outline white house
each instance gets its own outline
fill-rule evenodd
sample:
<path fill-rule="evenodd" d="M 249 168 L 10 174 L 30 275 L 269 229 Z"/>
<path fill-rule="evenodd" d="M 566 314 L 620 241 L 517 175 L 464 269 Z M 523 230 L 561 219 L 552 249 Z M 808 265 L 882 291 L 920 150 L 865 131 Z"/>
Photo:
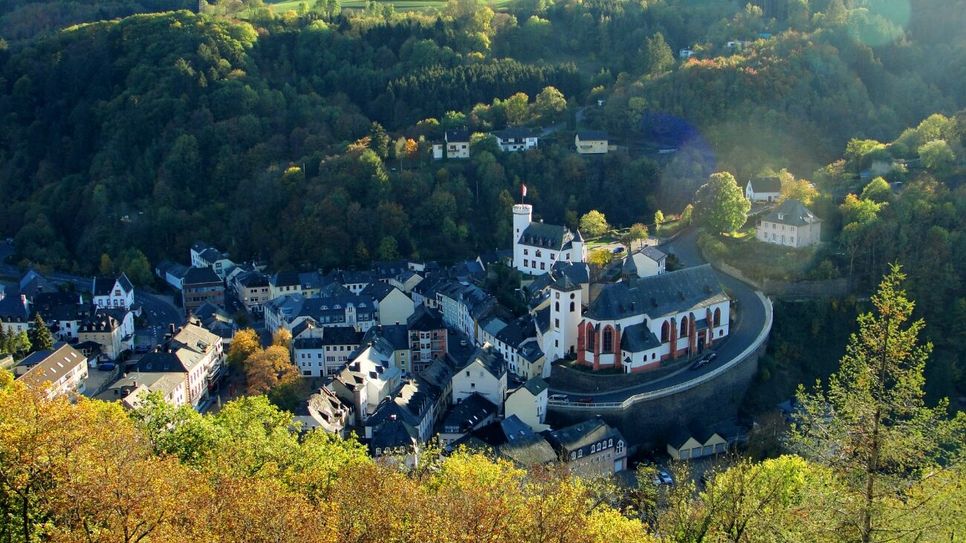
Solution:
<path fill-rule="evenodd" d="M 477 393 L 499 407 L 501 412 L 507 388 L 507 373 L 506 366 L 502 358 L 490 348 L 484 347 L 476 351 L 469 360 L 468 364 L 454 372 L 452 393 L 453 403 L 460 403 L 472 394 Z"/>
<path fill-rule="evenodd" d="M 5 333 L 14 335 L 28 331 L 32 324 L 31 313 L 31 305 L 28 300 L 26 295 L 16 291 L 11 292 L 6 290 L 0 284 L 0 327 Z"/>
<path fill-rule="evenodd" d="M 208 396 L 210 387 L 214 385 L 220 377 L 223 369 L 224 357 L 223 344 L 221 338 L 193 322 L 189 322 L 174 335 L 159 351 L 146 354 L 138 363 L 137 368 L 139 372 L 145 373 L 168 372 L 181 372 L 187 375 L 187 401 L 197 409 L 201 407 Z"/>
<path fill-rule="evenodd" d="M 302 430 L 309 430 L 318 429 L 347 438 L 354 416 L 353 406 L 340 398 L 332 391 L 331 386 L 321 387 L 318 392 L 310 396 L 306 402 L 294 414 L 294 420 L 300 423 Z"/>
<path fill-rule="evenodd" d="M 446 156 L 448 158 L 466 159 L 470 157 L 470 133 L 466 130 L 449 130 L 444 133 Z"/>
<path fill-rule="evenodd" d="M 748 200 L 754 203 L 769 203 L 778 201 L 781 194 L 781 180 L 776 176 L 771 176 L 767 177 L 757 177 L 748 181 L 745 188 L 745 195 Z"/>
<path fill-rule="evenodd" d="M 290 294 L 269 301 L 263 305 L 265 325 L 268 330 L 283 328 L 291 331 L 305 319 L 311 318 L 321 327 L 330 327 L 345 326 L 364 332 L 377 323 L 375 306 L 371 297 L 351 294 L 311 298 L 306 298 L 300 294 Z"/>
<path fill-rule="evenodd" d="M 524 151 L 538 147 L 538 136 L 529 129 L 515 127 L 511 127 L 503 130 L 493 132 L 492 135 L 496 138 L 497 144 L 502 151 L 507 152 L 515 152 Z"/>
<path fill-rule="evenodd" d="M 583 239 L 579 231 L 571 232 L 567 227 L 546 224 L 532 221 L 532 206 L 528 204 L 517 204 L 512 207 L 513 217 L 513 266 L 522 272 L 532 275 L 541 275 L 547 273 L 556 262 L 585 262 L 587 254 Z"/>
<path fill-rule="evenodd" d="M 578 336 L 576 332 L 582 318 L 582 307 L 584 299 L 584 291 L 581 285 L 572 281 L 568 275 L 562 274 L 549 285 L 549 315 L 546 331 L 542 334 L 543 344 L 543 349 L 549 362 L 577 354 L 578 346 Z"/>
<path fill-rule="evenodd" d="M 688 460 L 726 452 L 728 447 L 728 441 L 718 433 L 701 429 L 695 430 L 687 430 L 683 429 L 675 433 L 665 446 L 670 457 L 675 460 Z"/>
<path fill-rule="evenodd" d="M 687 48 L 683 48 L 679 50 L 679 59 L 686 60 L 690 58 L 697 53 L 691 49 Z"/>
<path fill-rule="evenodd" d="M 662 274 L 666 272 L 666 261 L 667 255 L 662 251 L 652 246 L 646 246 L 627 256 L 624 261 L 622 269 L 623 278 L 642 277 L 646 277 Z"/>
<path fill-rule="evenodd" d="M 118 276 L 112 278 L 100 277 L 95 277 L 92 284 L 93 304 L 99 308 L 122 308 L 130 311 L 134 305 L 134 288 L 126 274 L 123 273 Z"/>
<path fill-rule="evenodd" d="M 521 386 L 509 392 L 505 401 L 504 416 L 508 418 L 515 415 L 534 430 L 539 432 L 550 428 L 544 422 L 546 417 L 548 397 L 548 383 L 540 377 L 536 377 L 527 381 Z"/>
<path fill-rule="evenodd" d="M 790 199 L 783 202 L 780 206 L 763 217 L 757 229 L 756 238 L 763 242 L 795 248 L 802 248 L 818 244 L 821 239 L 821 220 L 817 217 L 799 201 Z"/>
<path fill-rule="evenodd" d="M 649 277 L 633 279 L 605 286 L 583 314 L 577 329 L 577 362 L 594 368 L 619 368 L 628 373 L 658 369 L 661 361 L 699 354 L 729 334 L 730 301 L 709 264 Z"/>
<path fill-rule="evenodd" d="M 354 423 L 361 427 L 383 400 L 390 397 L 401 385 L 402 373 L 393 360 L 393 346 L 379 337 L 371 344 L 361 349 L 336 376 L 331 385 L 336 395 L 353 406 L 356 418 Z"/>
<path fill-rule="evenodd" d="M 384 325 L 405 324 L 415 310 L 415 305 L 411 298 L 400 290 L 385 282 L 378 281 L 370 284 L 362 291 L 361 295 L 370 297 L 374 302 L 378 317 L 379 324 Z"/>
<path fill-rule="evenodd" d="M 582 130 L 575 133 L 575 146 L 578 154 L 606 154 L 608 151 L 608 137 L 607 132 L 591 130 Z"/>
<path fill-rule="evenodd" d="M 322 377 L 338 373 L 345 365 L 351 356 L 361 345 L 363 334 L 350 327 L 309 327 L 292 340 L 293 360 L 303 377 Z"/>
<path fill-rule="evenodd" d="M 167 402 L 176 407 L 187 404 L 188 399 L 186 375 L 182 372 L 166 372 L 146 373 L 134 372 L 126 375 L 113 383 L 104 391 L 96 395 L 95 399 L 111 402 L 120 402 L 125 408 L 134 409 L 142 404 L 146 396 L 152 393 L 158 393 Z"/>
<path fill-rule="evenodd" d="M 199 241 L 194 243 L 190 249 L 190 258 L 192 267 L 202 268 L 209 267 L 218 275 L 219 279 L 224 281 L 230 272 L 235 266 L 234 262 L 229 259 L 228 255 L 210 246 L 203 242 Z"/>
<path fill-rule="evenodd" d="M 51 351 L 38 351 L 25 358 L 15 370 L 19 375 L 16 379 L 33 389 L 46 389 L 48 398 L 77 393 L 83 393 L 88 375 L 88 361 L 86 357 L 68 344 L 61 344 Z M 21 372 L 21 368 L 26 371 Z"/>

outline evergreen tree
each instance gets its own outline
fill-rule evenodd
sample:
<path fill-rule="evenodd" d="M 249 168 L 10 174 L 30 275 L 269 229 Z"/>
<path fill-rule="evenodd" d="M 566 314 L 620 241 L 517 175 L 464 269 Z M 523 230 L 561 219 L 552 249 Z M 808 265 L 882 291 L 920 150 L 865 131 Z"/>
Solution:
<path fill-rule="evenodd" d="M 807 393 L 800 387 L 798 397 L 803 409 L 793 429 L 792 445 L 803 455 L 832 467 L 849 486 L 851 492 L 836 509 L 846 514 L 841 526 L 849 531 L 844 537 L 865 543 L 897 539 L 904 533 L 921 530 L 912 513 L 923 504 L 903 498 L 904 490 L 924 474 L 950 464 L 962 443 L 963 416 L 949 421 L 945 401 L 933 409 L 924 403 L 924 368 L 933 345 L 918 343 L 918 336 L 924 325 L 923 319 L 910 322 L 915 303 L 908 299 L 902 285 L 905 277 L 898 265 L 893 265 L 890 273 L 885 276 L 872 300 L 875 311 L 858 316 L 859 331 L 851 336 L 838 372 L 830 377 L 827 389 Z"/>
<path fill-rule="evenodd" d="M 29 335 L 30 343 L 34 350 L 40 351 L 45 350 L 49 350 L 53 348 L 54 340 L 52 335 L 41 315 L 37 313 L 34 319 L 34 326 Z"/>

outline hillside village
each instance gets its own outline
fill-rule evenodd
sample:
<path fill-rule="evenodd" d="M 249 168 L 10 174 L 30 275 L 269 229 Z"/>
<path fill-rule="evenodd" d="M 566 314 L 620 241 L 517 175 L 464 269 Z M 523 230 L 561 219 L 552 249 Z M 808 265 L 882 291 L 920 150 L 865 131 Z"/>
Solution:
<path fill-rule="evenodd" d="M 11 364 L 18 379 L 34 387 L 48 386 L 51 395 L 80 393 L 135 409 L 151 393 L 175 405 L 189 405 L 200 411 L 216 409 L 223 398 L 238 392 L 223 382 L 229 370 L 225 359 L 240 325 L 234 319 L 241 312 L 267 336 L 283 330 L 292 336 L 287 348 L 298 377 L 318 384 L 294 413 L 305 431 L 317 429 L 345 437 L 358 435 L 373 456 L 398 455 L 415 465 L 422 450 L 436 442 L 448 451 L 463 446 L 485 448 L 521 463 L 549 463 L 563 457 L 588 474 L 611 474 L 627 468 L 632 443 L 597 415 L 559 428 L 547 424 L 549 406 L 593 406 L 594 398 L 553 392 L 548 381 L 557 362 L 592 372 L 641 374 L 684 362 L 678 373 L 708 365 L 716 356 L 712 350 L 729 336 L 733 302 L 708 264 L 669 271 L 666 254 L 650 241 L 623 255 L 613 266 L 620 273 L 603 283 L 592 281 L 586 242 L 580 231 L 533 220 L 532 204 L 513 204 L 512 248 L 447 266 L 431 262 L 375 262 L 370 269 L 323 272 L 270 271 L 259 265 L 232 261 L 230 256 L 203 242 L 194 243 L 184 263 L 162 262 L 155 267 L 156 276 L 179 295 L 186 322 L 169 323 L 155 342 L 135 335 L 135 321 L 141 322 L 142 307 L 135 301 L 134 287 L 125 275 L 93 278 L 89 295 L 63 291 L 35 270 L 24 275 L 16 290 L 0 298 L 0 322 L 7 335 L 21 334 L 43 321 L 57 343 Z M 682 428 L 666 443 L 669 454 L 676 458 L 720 453 L 729 445 L 719 432 Z M 520 271 L 525 279 L 516 293 L 525 300 L 526 312 L 515 314 L 486 289 L 487 278 L 502 267 Z"/>

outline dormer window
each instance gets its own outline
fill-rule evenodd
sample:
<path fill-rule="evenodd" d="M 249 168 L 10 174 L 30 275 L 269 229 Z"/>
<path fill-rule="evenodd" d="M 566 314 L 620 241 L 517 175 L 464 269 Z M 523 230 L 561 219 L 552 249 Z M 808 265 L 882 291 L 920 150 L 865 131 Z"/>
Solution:
<path fill-rule="evenodd" d="M 778 218 L 780 221 L 784 220 L 784 215 L 783 213 L 779 213 L 778 216 Z"/>

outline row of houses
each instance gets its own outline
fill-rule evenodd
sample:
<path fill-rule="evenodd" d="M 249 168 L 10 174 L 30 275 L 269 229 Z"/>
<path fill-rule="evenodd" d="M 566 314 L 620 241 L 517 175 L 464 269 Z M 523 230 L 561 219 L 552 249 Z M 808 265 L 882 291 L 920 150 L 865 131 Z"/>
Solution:
<path fill-rule="evenodd" d="M 463 129 L 445 131 L 443 141 L 432 144 L 432 155 L 435 160 L 450 159 L 470 159 L 470 151 L 471 131 Z M 495 131 L 489 134 L 495 141 L 502 152 L 521 152 L 536 148 L 539 144 L 539 134 L 535 131 L 527 128 L 517 127 L 510 127 L 503 130 Z M 594 155 L 605 154 L 611 149 L 607 132 L 592 130 L 580 130 L 575 133 L 574 145 L 578 154 Z"/>
<path fill-rule="evenodd" d="M 62 291 L 38 272 L 30 269 L 20 280 L 15 289 L 0 289 L 0 325 L 6 333 L 16 334 L 33 328 L 37 314 L 43 319 L 55 339 L 72 344 L 93 361 L 113 361 L 134 348 L 135 317 L 140 314 L 140 308 L 135 303 L 133 285 L 124 273 L 113 277 L 96 277 L 91 280 L 91 297 L 87 298 L 78 293 Z"/>

